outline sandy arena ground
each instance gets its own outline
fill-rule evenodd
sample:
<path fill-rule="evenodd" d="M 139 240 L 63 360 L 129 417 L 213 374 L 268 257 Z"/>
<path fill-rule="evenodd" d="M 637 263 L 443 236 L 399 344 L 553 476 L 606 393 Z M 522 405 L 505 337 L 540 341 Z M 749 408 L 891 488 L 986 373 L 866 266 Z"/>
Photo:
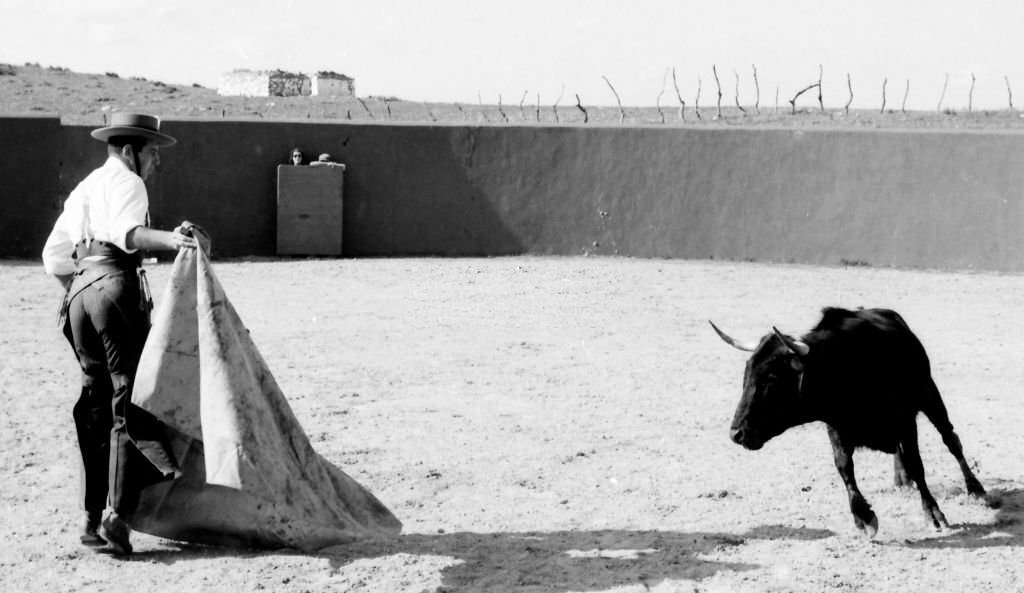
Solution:
<path fill-rule="evenodd" d="M 207 548 L 135 534 L 136 554 L 126 562 L 93 553 L 77 544 L 77 457 L 71 414 L 78 378 L 74 359 L 53 325 L 59 289 L 36 262 L 0 262 L 0 392 L 5 410 L 0 431 L 0 496 L 5 544 L 0 550 L 0 590 L 25 592 L 86 591 L 290 592 L 549 591 L 934 591 L 1024 592 L 1024 366 L 1024 276 L 734 263 L 587 258 L 498 258 L 215 262 L 215 270 L 317 449 L 379 496 L 405 524 L 405 535 L 392 541 L 338 546 L 319 554 Z M 893 489 L 889 457 L 865 451 L 856 457 L 859 482 L 882 524 L 876 541 L 866 541 L 854 528 L 822 425 L 794 429 L 755 453 L 730 443 L 727 430 L 739 395 L 745 355 L 721 343 L 705 322 L 711 318 L 739 338 L 757 338 L 774 324 L 795 334 L 811 327 L 824 305 L 893 307 L 902 313 L 930 351 L 935 376 L 970 460 L 1000 509 L 967 499 L 959 471 L 934 430 L 922 420 L 921 445 L 930 485 L 953 528 L 938 533 L 925 524 L 916 492 Z M 159 263 L 148 270 L 158 299 L 171 266 Z"/>

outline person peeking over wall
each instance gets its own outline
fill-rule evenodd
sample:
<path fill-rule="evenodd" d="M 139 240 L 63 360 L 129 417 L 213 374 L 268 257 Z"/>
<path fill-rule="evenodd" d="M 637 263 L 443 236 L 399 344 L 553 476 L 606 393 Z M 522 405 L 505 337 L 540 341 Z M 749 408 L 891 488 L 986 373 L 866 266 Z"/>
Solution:
<path fill-rule="evenodd" d="M 323 153 L 318 156 L 317 160 L 310 163 L 310 166 L 314 166 L 337 167 L 344 171 L 345 165 L 341 163 L 335 162 L 332 157 L 329 153 Z"/>

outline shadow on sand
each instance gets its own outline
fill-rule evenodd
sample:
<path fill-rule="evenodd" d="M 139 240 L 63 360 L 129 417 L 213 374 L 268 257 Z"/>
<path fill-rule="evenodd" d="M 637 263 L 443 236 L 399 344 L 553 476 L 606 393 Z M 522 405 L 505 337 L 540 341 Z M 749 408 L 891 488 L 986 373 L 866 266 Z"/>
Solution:
<path fill-rule="evenodd" d="M 756 569 L 758 565 L 712 560 L 707 557 L 752 540 L 815 540 L 833 536 L 832 531 L 772 525 L 757 527 L 744 534 L 694 533 L 655 531 L 606 530 L 506 533 L 480 533 L 410 534 L 387 540 L 359 542 L 330 547 L 314 555 L 329 560 L 332 570 L 340 570 L 355 560 L 402 554 L 452 557 L 456 561 L 442 570 L 441 592 L 474 591 L 505 588 L 534 588 L 553 591 L 599 590 L 637 584 L 654 585 L 665 579 L 703 580 L 721 571 L 742 571 Z M 169 542 L 166 548 L 140 551 L 131 559 L 171 564 L 192 559 L 225 557 L 254 558 L 271 552 L 250 549 L 224 548 Z"/>
<path fill-rule="evenodd" d="M 555 591 L 608 589 L 628 585 L 642 584 L 646 587 L 668 579 L 702 580 L 722 571 L 741 571 L 755 569 L 756 565 L 712 560 L 705 557 L 718 551 L 743 544 L 749 539 L 819 539 L 833 535 L 830 531 L 763 526 L 741 535 L 728 534 L 609 530 L 507 533 L 486 534 L 467 532 L 433 535 L 412 534 L 392 541 L 328 548 L 324 554 L 338 570 L 357 558 L 376 557 L 399 553 L 453 557 L 458 561 L 442 571 L 442 591 L 469 591 L 524 587 Z"/>
<path fill-rule="evenodd" d="M 1024 546 L 1024 489 L 1008 489 L 992 488 L 986 498 L 988 505 L 998 510 L 992 523 L 978 524 L 963 524 L 952 526 L 950 533 L 937 537 L 902 543 L 900 545 L 913 548 L 943 549 L 956 548 L 983 548 L 987 547 Z"/>

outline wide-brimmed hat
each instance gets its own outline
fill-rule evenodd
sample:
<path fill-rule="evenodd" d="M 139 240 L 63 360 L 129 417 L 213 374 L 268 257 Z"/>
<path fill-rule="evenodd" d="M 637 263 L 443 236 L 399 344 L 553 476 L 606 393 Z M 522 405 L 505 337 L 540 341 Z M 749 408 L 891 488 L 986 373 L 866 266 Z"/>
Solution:
<path fill-rule="evenodd" d="M 159 146 L 170 146 L 178 142 L 175 138 L 159 131 L 160 121 L 156 116 L 141 114 L 118 112 L 112 114 L 109 125 L 92 131 L 91 136 L 97 140 L 106 141 L 111 137 L 126 136 L 142 138 Z"/>

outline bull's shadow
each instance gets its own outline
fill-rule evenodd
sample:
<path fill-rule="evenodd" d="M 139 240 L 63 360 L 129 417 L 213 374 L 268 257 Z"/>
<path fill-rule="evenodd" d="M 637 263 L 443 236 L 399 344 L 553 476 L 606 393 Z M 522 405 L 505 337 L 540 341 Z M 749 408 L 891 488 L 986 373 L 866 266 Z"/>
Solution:
<path fill-rule="evenodd" d="M 483 533 L 463 532 L 433 535 L 412 534 L 384 542 L 332 547 L 324 552 L 337 569 L 359 558 L 384 556 L 398 553 L 452 557 L 457 561 L 442 570 L 441 590 L 446 592 L 517 588 L 552 591 L 599 590 L 639 584 L 650 587 L 666 579 L 702 580 L 722 571 L 742 571 L 754 569 L 757 565 L 706 559 L 707 555 L 742 544 L 751 539 L 820 539 L 834 535 L 826 530 L 798 529 L 781 526 L 764 526 L 741 535 L 733 534 L 611 530 L 506 533 Z"/>
<path fill-rule="evenodd" d="M 986 499 L 991 507 L 998 509 L 992 523 L 976 524 L 962 524 L 951 526 L 950 533 L 936 537 L 900 543 L 906 547 L 936 549 L 1002 547 L 1008 546 L 1019 547 L 1024 546 L 1024 489 L 1014 488 L 990 488 Z"/>
<path fill-rule="evenodd" d="M 716 552 L 742 545 L 750 540 L 777 539 L 815 540 L 833 536 L 832 531 L 772 525 L 754 528 L 743 534 L 693 532 L 608 530 L 502 533 L 459 532 L 440 534 L 410 534 L 379 541 L 362 541 L 330 547 L 314 555 L 328 560 L 333 570 L 339 570 L 358 559 L 383 557 L 398 554 L 451 557 L 455 561 L 442 570 L 439 590 L 447 593 L 484 591 L 494 589 L 522 589 L 553 592 L 583 590 L 602 590 L 637 584 L 652 586 L 666 579 L 703 580 L 721 571 L 743 571 L 756 569 L 759 565 L 707 559 Z M 169 563 L 216 557 L 254 558 L 267 553 L 281 554 L 282 550 L 266 551 L 169 542 L 161 549 L 136 552 L 130 560 Z"/>

